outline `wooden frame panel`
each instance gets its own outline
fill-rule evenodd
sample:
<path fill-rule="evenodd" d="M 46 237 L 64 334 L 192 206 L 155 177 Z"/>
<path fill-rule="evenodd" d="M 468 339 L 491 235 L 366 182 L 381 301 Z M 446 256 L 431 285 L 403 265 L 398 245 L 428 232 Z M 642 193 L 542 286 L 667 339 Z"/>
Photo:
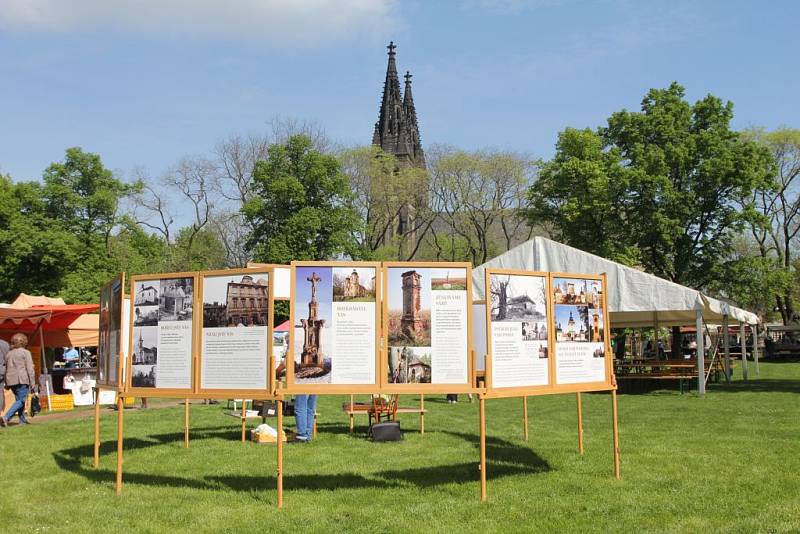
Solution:
<path fill-rule="evenodd" d="M 542 271 L 529 271 L 514 269 L 496 269 L 486 268 L 484 274 L 485 294 L 487 298 L 481 301 L 485 306 L 487 351 L 485 368 L 486 378 L 486 398 L 501 398 L 540 395 L 551 393 L 555 382 L 555 362 L 552 352 L 554 341 L 554 314 L 550 274 Z M 492 329 L 491 312 L 490 281 L 491 275 L 532 276 L 543 278 L 546 304 L 546 320 L 548 328 L 547 339 L 548 359 L 547 366 L 548 384 L 542 385 L 499 387 L 494 387 L 493 380 L 494 367 L 492 349 Z"/>
<path fill-rule="evenodd" d="M 124 367 L 126 363 L 123 358 L 123 338 L 126 334 L 126 326 L 123 322 L 124 315 L 123 310 L 125 306 L 125 273 L 120 273 L 117 277 L 102 286 L 100 292 L 101 304 L 99 328 L 99 337 L 103 337 L 102 333 L 104 326 L 106 329 L 105 342 L 106 346 L 104 352 L 102 360 L 98 357 L 98 375 L 97 386 L 107 390 L 111 390 L 119 392 L 125 390 L 124 371 Z M 109 306 L 108 314 L 112 313 L 110 306 L 114 296 L 114 287 L 118 285 L 120 289 L 119 303 L 119 334 L 118 339 L 119 347 L 117 358 L 116 380 L 113 384 L 109 379 L 109 359 L 111 355 L 110 350 L 111 349 L 108 323 L 103 321 L 102 305 L 103 291 L 110 291 Z M 103 380 L 100 380 L 100 369 L 105 368 L 105 375 Z M 100 355 L 99 346 L 98 348 L 98 356 Z"/>
<path fill-rule="evenodd" d="M 255 262 L 247 262 L 246 267 L 248 269 L 259 269 L 266 268 L 279 269 L 277 268 L 291 270 L 291 265 L 278 264 Z M 273 296 L 273 301 L 283 301 L 287 302 L 291 301 L 291 297 L 285 297 Z"/>
<path fill-rule="evenodd" d="M 555 303 L 553 296 L 554 289 L 553 285 L 556 278 L 583 280 L 596 280 L 601 282 L 603 291 L 602 290 L 601 308 L 603 313 L 604 349 L 604 380 L 600 381 L 568 384 L 559 384 L 555 381 L 558 346 L 554 338 L 553 347 L 553 386 L 552 393 L 562 393 L 602 391 L 617 390 L 613 369 L 613 355 L 610 345 L 611 325 L 607 307 L 607 296 L 608 288 L 606 274 L 594 275 L 578 273 L 550 272 L 550 297 L 553 302 L 553 323 L 551 327 L 555 333 Z"/>
<path fill-rule="evenodd" d="M 383 288 L 382 316 L 383 322 L 379 372 L 380 378 L 381 392 L 404 394 L 440 394 L 476 393 L 483 391 L 475 387 L 475 360 L 473 348 L 472 323 L 472 265 L 468 262 L 384 262 L 382 266 Z M 442 384 L 422 384 L 418 383 L 406 384 L 397 384 L 388 382 L 389 355 L 389 299 L 388 295 L 389 273 L 391 268 L 416 268 L 465 269 L 466 273 L 467 351 L 467 379 L 466 383 Z"/>
<path fill-rule="evenodd" d="M 281 394 L 341 394 L 378 393 L 380 389 L 381 315 L 382 287 L 380 279 L 382 275 L 380 262 L 338 261 L 292 261 L 291 266 L 291 283 L 290 316 L 291 326 L 289 336 L 289 345 L 286 355 L 286 388 L 281 390 Z M 295 325 L 298 318 L 295 304 L 297 283 L 296 278 L 297 269 L 303 267 L 346 268 L 353 267 L 375 268 L 375 351 L 374 358 L 376 375 L 374 384 L 299 384 L 295 382 L 294 364 L 295 360 Z"/>
<path fill-rule="evenodd" d="M 195 329 L 196 333 L 195 344 L 196 363 L 194 373 L 195 392 L 202 394 L 206 398 L 224 398 L 241 397 L 263 399 L 271 398 L 275 387 L 274 372 L 272 365 L 272 339 L 274 324 L 274 290 L 273 267 L 268 267 L 203 271 L 199 273 L 198 280 L 197 299 L 198 303 L 196 308 L 201 314 Z M 262 389 L 212 388 L 203 388 L 202 379 L 203 353 L 203 314 L 205 283 L 205 279 L 223 276 L 232 276 L 259 275 L 267 275 L 268 289 L 268 309 L 266 341 L 267 352 L 265 356 L 266 387 Z"/>
<path fill-rule="evenodd" d="M 152 397 L 203 398 L 196 390 L 195 373 L 197 362 L 197 318 L 196 313 L 198 301 L 198 294 L 197 290 L 199 277 L 197 272 L 174 272 L 133 276 L 130 280 L 130 308 L 129 355 L 126 370 L 126 383 L 125 392 L 127 396 Z M 193 384 L 188 388 L 133 387 L 132 382 L 133 353 L 135 345 L 134 340 L 136 298 L 135 287 L 136 283 L 142 281 L 158 281 L 178 278 L 191 278 L 193 282 L 191 339 L 192 341 L 190 379 Z"/>

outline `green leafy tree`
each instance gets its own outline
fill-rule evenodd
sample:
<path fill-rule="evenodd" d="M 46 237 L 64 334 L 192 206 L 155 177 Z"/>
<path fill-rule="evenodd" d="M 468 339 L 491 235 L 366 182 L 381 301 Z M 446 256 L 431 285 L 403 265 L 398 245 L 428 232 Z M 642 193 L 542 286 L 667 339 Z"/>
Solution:
<path fill-rule="evenodd" d="M 696 288 L 705 288 L 723 273 L 723 265 L 730 256 L 734 237 L 757 215 L 751 203 L 743 206 L 737 200 L 749 197 L 755 189 L 770 185 L 774 165 L 767 150 L 730 129 L 734 106 L 710 95 L 693 104 L 686 101 L 683 87 L 674 82 L 668 89 L 652 89 L 643 100 L 639 112 L 623 111 L 612 114 L 606 126 L 594 131 L 569 129 L 560 134 L 555 157 L 545 165 L 539 179 L 530 192 L 529 220 L 533 223 L 550 223 L 558 239 L 593 253 L 643 267 L 647 271 L 667 279 Z"/>
<path fill-rule="evenodd" d="M 245 204 L 243 210 L 252 230 L 247 241 L 256 261 L 287 263 L 293 260 L 322 260 L 345 256 L 357 256 L 359 249 L 355 236 L 362 230 L 362 222 L 352 206 L 352 197 L 347 178 L 341 171 L 339 163 L 335 157 L 323 154 L 313 149 L 311 140 L 304 136 L 291 136 L 285 144 L 270 145 L 267 160 L 258 162 L 253 173 L 253 196 Z"/>

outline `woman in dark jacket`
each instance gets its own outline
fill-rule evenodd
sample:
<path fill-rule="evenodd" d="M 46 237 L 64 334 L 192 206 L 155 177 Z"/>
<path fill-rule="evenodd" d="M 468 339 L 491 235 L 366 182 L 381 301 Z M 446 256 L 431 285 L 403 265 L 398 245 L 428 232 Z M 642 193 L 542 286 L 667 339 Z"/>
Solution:
<path fill-rule="evenodd" d="M 16 399 L 6 414 L 0 418 L 0 426 L 6 426 L 8 421 L 17 413 L 21 424 L 28 424 L 24 411 L 26 400 L 31 388 L 35 383 L 35 375 L 31 353 L 26 348 L 28 341 L 24 334 L 18 333 L 11 338 L 11 349 L 6 355 L 5 387 L 11 389 Z"/>

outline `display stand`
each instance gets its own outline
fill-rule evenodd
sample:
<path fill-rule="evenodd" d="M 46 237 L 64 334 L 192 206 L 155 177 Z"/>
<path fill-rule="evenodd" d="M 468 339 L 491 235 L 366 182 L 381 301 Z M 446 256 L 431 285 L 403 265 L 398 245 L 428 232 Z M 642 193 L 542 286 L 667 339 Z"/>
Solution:
<path fill-rule="evenodd" d="M 184 447 L 188 449 L 189 448 L 190 432 L 190 411 L 189 400 L 187 397 L 184 401 Z"/>
<path fill-rule="evenodd" d="M 576 394 L 577 418 L 577 426 L 578 448 L 579 454 L 584 455 L 583 424 L 581 394 L 582 393 L 578 392 Z"/>
<path fill-rule="evenodd" d="M 528 397 L 524 395 L 522 399 L 523 401 L 523 437 L 524 441 L 528 441 Z"/>
<path fill-rule="evenodd" d="M 93 449 L 94 453 L 93 460 L 93 468 L 95 469 L 99 468 L 100 445 L 100 391 L 99 387 L 95 387 L 94 425 L 94 445 Z"/>
<path fill-rule="evenodd" d="M 116 483 L 115 490 L 117 495 L 121 495 L 122 489 L 123 448 L 124 433 L 124 411 L 125 409 L 123 397 L 121 395 L 117 397 L 117 455 L 116 478 Z"/>
<path fill-rule="evenodd" d="M 277 506 L 279 509 L 283 507 L 283 398 L 280 394 L 277 401 L 277 435 L 276 452 L 277 456 L 276 463 L 277 463 L 276 480 Z"/>
<path fill-rule="evenodd" d="M 479 393 L 479 413 L 480 435 L 480 498 L 483 502 L 487 501 L 487 493 L 486 472 L 487 468 L 486 455 L 486 432 L 485 409 L 485 397 L 483 393 Z"/>

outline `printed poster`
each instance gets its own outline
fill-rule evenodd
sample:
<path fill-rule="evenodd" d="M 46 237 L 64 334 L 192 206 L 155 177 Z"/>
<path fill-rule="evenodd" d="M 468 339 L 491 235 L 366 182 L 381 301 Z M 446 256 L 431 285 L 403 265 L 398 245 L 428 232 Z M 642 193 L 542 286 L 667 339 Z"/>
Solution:
<path fill-rule="evenodd" d="M 496 273 L 489 276 L 490 316 L 491 328 L 492 384 L 494 388 L 513 387 L 542 386 L 549 384 L 548 332 L 549 324 L 547 313 L 547 282 L 544 276 Z"/>
<path fill-rule="evenodd" d="M 194 282 L 192 277 L 168 279 L 140 280 L 134 283 L 134 306 L 131 386 L 141 388 L 192 389 L 192 333 Z"/>
<path fill-rule="evenodd" d="M 268 330 L 270 310 L 269 305 L 269 272 L 232 275 L 206 276 L 202 277 L 203 289 L 203 302 L 201 384 L 202 389 L 266 390 L 268 386 Z"/>
<path fill-rule="evenodd" d="M 372 267 L 350 267 L 298 266 L 295 272 L 294 313 L 294 383 L 299 384 L 374 384 L 376 380 L 375 356 L 376 352 L 376 269 Z"/>
<path fill-rule="evenodd" d="M 556 367 L 556 383 L 567 384 L 602 382 L 606 380 L 604 317 L 602 305 L 603 289 L 601 280 L 575 278 L 554 278 L 553 283 L 553 297 L 555 317 Z"/>
<path fill-rule="evenodd" d="M 405 266 L 388 268 L 388 382 L 398 384 L 428 383 L 433 384 L 469 384 L 468 309 L 470 304 L 467 293 L 467 268 L 416 268 Z"/>

